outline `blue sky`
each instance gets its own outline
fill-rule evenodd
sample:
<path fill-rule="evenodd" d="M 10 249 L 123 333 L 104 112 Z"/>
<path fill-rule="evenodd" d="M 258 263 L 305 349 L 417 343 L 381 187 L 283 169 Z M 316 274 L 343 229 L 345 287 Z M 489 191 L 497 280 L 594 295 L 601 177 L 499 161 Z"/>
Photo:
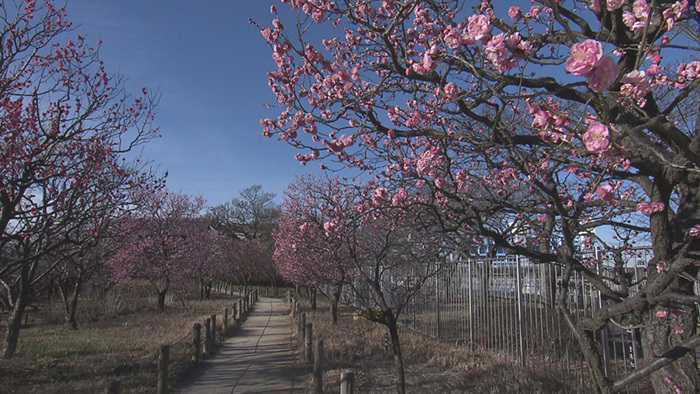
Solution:
<path fill-rule="evenodd" d="M 282 142 L 261 136 L 260 118 L 276 116 L 276 111 L 264 107 L 275 102 L 267 83 L 266 72 L 275 68 L 269 49 L 258 30 L 247 22 L 250 17 L 262 25 L 269 25 L 272 19 L 269 6 L 280 2 L 275 0 L 67 0 L 68 17 L 76 27 L 75 34 L 85 35 L 91 44 L 102 40 L 100 55 L 108 69 L 127 78 L 127 90 L 138 94 L 142 86 L 161 91 L 161 99 L 156 111 L 156 122 L 163 136 L 144 147 L 143 156 L 151 161 L 162 172 L 168 170 L 168 186 L 171 190 L 193 195 L 202 194 L 210 206 L 220 204 L 238 196 L 239 190 L 260 183 L 265 191 L 277 193 L 279 202 L 286 186 L 294 180 L 295 175 L 309 171 L 314 164 L 304 168 L 293 157 L 294 149 Z"/>

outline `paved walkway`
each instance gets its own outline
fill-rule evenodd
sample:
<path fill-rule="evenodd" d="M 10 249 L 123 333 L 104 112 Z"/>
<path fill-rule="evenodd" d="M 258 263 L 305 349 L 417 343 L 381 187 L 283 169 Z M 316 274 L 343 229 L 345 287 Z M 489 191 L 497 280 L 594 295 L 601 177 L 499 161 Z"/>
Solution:
<path fill-rule="evenodd" d="M 295 358 L 292 348 L 292 339 L 290 329 L 290 318 L 286 304 L 283 300 L 271 298 L 260 298 L 238 332 L 232 337 L 227 339 L 217 350 L 213 357 L 203 362 L 199 376 L 194 376 L 187 386 L 182 388 L 177 392 L 194 394 L 207 393 L 236 393 L 302 393 L 306 390 L 302 387 L 304 372 L 301 368 L 293 365 Z"/>

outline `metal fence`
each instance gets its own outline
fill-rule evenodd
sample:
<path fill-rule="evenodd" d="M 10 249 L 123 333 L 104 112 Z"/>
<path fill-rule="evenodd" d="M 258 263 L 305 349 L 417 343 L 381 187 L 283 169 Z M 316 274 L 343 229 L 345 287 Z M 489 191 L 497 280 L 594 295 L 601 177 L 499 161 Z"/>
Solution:
<path fill-rule="evenodd" d="M 577 344 L 566 324 L 554 308 L 561 268 L 550 264 L 539 264 L 519 256 L 506 256 L 495 258 L 454 258 L 428 269 L 422 268 L 424 272 L 438 272 L 435 276 L 428 279 L 406 306 L 399 317 L 402 325 L 441 340 L 477 349 L 483 349 L 509 355 L 528 367 L 546 371 L 556 378 L 580 388 L 588 386 L 587 370 Z M 603 349 L 607 376 L 614 379 L 635 369 L 639 349 L 635 331 L 611 323 L 597 334 Z M 575 317 L 589 316 L 602 306 L 600 294 L 580 275 L 576 274 L 569 284 L 569 307 Z M 645 276 L 645 268 L 651 256 L 650 249 L 635 249 L 624 252 L 625 269 L 632 277 L 634 283 L 639 283 Z M 397 304 L 403 297 L 401 284 L 412 280 L 405 270 L 402 275 L 386 271 L 382 278 Z M 592 250 L 588 257 L 604 277 L 610 275 L 606 272 L 612 265 L 612 256 Z M 356 286 L 354 295 L 347 286 L 342 301 L 351 305 L 361 298 L 370 298 L 369 288 Z M 635 392 L 641 389 L 638 385 L 630 390 Z M 629 292 L 638 291 L 635 285 Z"/>

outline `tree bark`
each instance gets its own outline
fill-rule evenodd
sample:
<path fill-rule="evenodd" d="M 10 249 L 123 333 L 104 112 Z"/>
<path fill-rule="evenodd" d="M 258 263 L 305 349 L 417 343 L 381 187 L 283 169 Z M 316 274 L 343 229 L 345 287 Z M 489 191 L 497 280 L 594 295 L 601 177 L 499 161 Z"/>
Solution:
<path fill-rule="evenodd" d="M 388 326 L 392 343 L 392 347 L 395 366 L 397 377 L 396 385 L 397 385 L 397 394 L 405 394 L 405 372 L 404 365 L 398 331 L 398 326 L 392 313 L 389 319 Z"/>
<path fill-rule="evenodd" d="M 83 274 L 80 272 L 73 286 L 73 290 L 69 296 L 67 284 L 66 286 L 59 286 L 59 289 L 64 305 L 65 324 L 74 330 L 77 330 L 77 321 L 76 316 L 78 301 L 82 290 Z"/>
<path fill-rule="evenodd" d="M 332 322 L 333 326 L 337 326 L 338 320 L 338 307 L 342 289 L 342 284 L 339 284 L 335 286 L 333 296 L 331 308 Z"/>
<path fill-rule="evenodd" d="M 2 351 L 2 358 L 5 359 L 12 357 L 16 352 L 21 324 L 22 318 L 28 301 L 29 289 L 29 267 L 22 267 L 19 290 L 11 311 L 8 317 L 5 338 Z"/>
<path fill-rule="evenodd" d="M 157 305 L 158 311 L 163 312 L 165 308 L 165 303 L 166 295 L 168 290 L 167 288 L 157 293 L 158 294 L 157 299 Z"/>
<path fill-rule="evenodd" d="M 311 291 L 311 296 L 310 298 L 311 310 L 316 312 L 317 304 L 316 300 L 317 292 L 316 288 L 312 288 Z"/>
<path fill-rule="evenodd" d="M 697 334 L 694 322 L 697 322 L 697 310 L 694 306 L 676 310 L 681 312 L 677 317 L 668 317 L 661 319 L 656 316 L 656 312 L 651 309 L 645 312 L 645 326 L 641 331 L 641 341 L 644 363 L 650 363 L 684 340 Z M 698 371 L 695 351 L 690 351 L 681 356 L 673 362 L 649 375 L 655 393 L 662 393 L 675 394 L 679 392 L 687 393 L 696 392 L 700 386 L 700 377 Z M 674 323 L 678 324 L 683 333 L 676 333 Z M 662 324 L 667 322 L 671 324 Z"/>

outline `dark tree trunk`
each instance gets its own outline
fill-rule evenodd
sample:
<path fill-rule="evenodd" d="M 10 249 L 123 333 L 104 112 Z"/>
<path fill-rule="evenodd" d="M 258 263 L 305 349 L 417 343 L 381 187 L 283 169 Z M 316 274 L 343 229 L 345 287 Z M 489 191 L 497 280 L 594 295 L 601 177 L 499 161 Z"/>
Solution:
<path fill-rule="evenodd" d="M 163 312 L 165 309 L 165 303 L 166 295 L 168 290 L 167 288 L 157 293 L 157 305 L 158 311 Z"/>
<path fill-rule="evenodd" d="M 333 297 L 332 302 L 331 308 L 332 322 L 333 326 L 337 326 L 338 318 L 338 307 L 342 289 L 342 285 L 338 284 L 334 289 Z"/>
<path fill-rule="evenodd" d="M 212 282 L 208 282 L 205 286 L 205 297 L 208 301 L 209 300 L 211 296 L 212 286 Z"/>
<path fill-rule="evenodd" d="M 6 333 L 2 351 L 2 358 L 6 359 L 11 357 L 15 354 L 18 342 L 19 334 L 21 327 L 21 323 L 28 300 L 29 290 L 29 267 L 22 267 L 19 290 L 11 311 L 8 317 L 7 322 Z"/>
<path fill-rule="evenodd" d="M 316 311 L 317 305 L 316 298 L 317 294 L 317 290 L 314 288 L 312 288 L 311 291 L 311 295 L 310 299 L 311 309 L 312 311 Z"/>
<path fill-rule="evenodd" d="M 392 348 L 397 378 L 396 385 L 398 394 L 405 394 L 405 372 L 404 365 L 400 343 L 397 323 L 392 313 L 387 323 L 392 343 Z"/>
<path fill-rule="evenodd" d="M 59 290 L 63 301 L 64 307 L 65 324 L 74 330 L 77 330 L 77 321 L 76 316 L 78 301 L 82 290 L 83 276 L 81 271 L 76 279 L 72 287 L 72 291 L 69 295 L 69 287 L 67 282 L 65 286 L 59 286 Z"/>

